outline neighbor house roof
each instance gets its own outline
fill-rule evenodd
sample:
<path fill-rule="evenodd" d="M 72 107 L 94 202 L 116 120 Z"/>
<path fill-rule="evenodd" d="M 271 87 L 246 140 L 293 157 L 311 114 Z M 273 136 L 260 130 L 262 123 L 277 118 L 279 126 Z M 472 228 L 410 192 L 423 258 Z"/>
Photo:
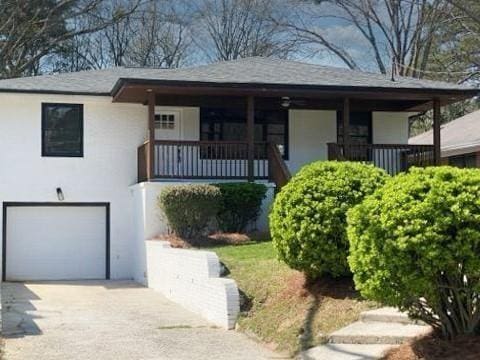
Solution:
<path fill-rule="evenodd" d="M 125 81 L 151 81 L 171 83 L 187 83 L 227 85 L 273 85 L 336 88 L 369 88 L 394 90 L 431 91 L 450 93 L 475 92 L 471 87 L 443 82 L 400 77 L 393 81 L 386 75 L 356 71 L 341 68 L 324 66 L 293 61 L 258 57 L 237 60 L 220 62 L 212 64 L 186 68 L 172 69 L 164 69 L 121 67 L 102 70 L 81 71 L 79 72 L 0 80 L 0 91 L 7 92 L 36 92 L 105 95 L 113 95 Z"/>
<path fill-rule="evenodd" d="M 456 155 L 478 151 L 480 151 L 480 110 L 466 115 L 441 126 L 441 144 L 442 156 L 446 157 Z M 430 130 L 409 139 L 409 144 L 433 144 L 433 131 Z"/>

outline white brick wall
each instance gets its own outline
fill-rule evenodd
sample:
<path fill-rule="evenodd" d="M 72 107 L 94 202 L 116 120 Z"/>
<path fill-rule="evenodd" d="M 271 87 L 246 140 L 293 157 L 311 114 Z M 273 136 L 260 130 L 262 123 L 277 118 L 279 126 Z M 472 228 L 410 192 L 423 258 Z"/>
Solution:
<path fill-rule="evenodd" d="M 220 262 L 215 252 L 197 250 L 173 249 L 166 241 L 146 240 L 147 286 L 158 291 L 171 300 L 180 304 L 191 311 L 197 313 L 218 326 L 230 329 L 234 328 L 239 311 L 239 294 L 237 286 L 233 279 L 220 278 Z"/>

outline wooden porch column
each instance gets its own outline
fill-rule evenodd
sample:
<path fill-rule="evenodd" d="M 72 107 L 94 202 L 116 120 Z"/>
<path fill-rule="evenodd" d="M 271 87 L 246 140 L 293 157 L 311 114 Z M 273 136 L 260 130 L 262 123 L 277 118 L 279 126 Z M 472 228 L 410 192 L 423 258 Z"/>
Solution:
<path fill-rule="evenodd" d="M 254 96 L 248 96 L 247 99 L 247 140 L 246 138 L 248 151 L 247 168 L 247 177 L 249 182 L 254 182 L 254 119 L 255 115 Z"/>
<path fill-rule="evenodd" d="M 343 127 L 343 146 L 344 144 L 343 151 L 343 155 L 345 158 L 345 160 L 349 160 L 349 151 L 348 146 L 350 143 L 350 131 L 349 127 L 350 121 L 350 99 L 348 98 L 344 98 L 343 101 L 343 109 L 342 113 Z"/>
<path fill-rule="evenodd" d="M 434 164 L 437 166 L 441 165 L 441 125 L 440 123 L 441 119 L 441 115 L 440 102 L 438 98 L 433 99 L 433 134 L 434 156 Z"/>
<path fill-rule="evenodd" d="M 148 130 L 149 142 L 148 147 L 147 168 L 147 176 L 149 180 L 154 178 L 154 165 L 155 161 L 154 157 L 155 141 L 155 95 L 152 91 L 148 93 L 148 98 L 147 102 L 148 106 L 148 126 L 149 132 Z"/>

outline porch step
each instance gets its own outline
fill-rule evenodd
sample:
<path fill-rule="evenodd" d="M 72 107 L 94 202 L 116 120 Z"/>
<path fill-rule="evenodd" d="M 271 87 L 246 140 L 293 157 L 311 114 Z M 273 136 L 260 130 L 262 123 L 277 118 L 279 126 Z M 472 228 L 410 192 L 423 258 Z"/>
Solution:
<path fill-rule="evenodd" d="M 329 343 L 340 344 L 401 344 L 418 336 L 425 335 L 432 329 L 428 326 L 409 324 L 387 322 L 373 321 L 368 322 L 358 321 L 347 326 L 331 334 L 329 338 Z"/>
<path fill-rule="evenodd" d="M 425 325 L 421 321 L 415 320 L 410 319 L 406 313 L 402 312 L 395 308 L 391 307 L 385 307 L 381 308 L 367 311 L 361 313 L 360 317 L 360 321 L 367 322 L 378 322 L 393 323 L 408 324 Z"/>
<path fill-rule="evenodd" d="M 363 344 L 327 344 L 318 346 L 302 353 L 300 357 L 301 360 L 372 360 L 381 358 L 385 353 L 387 351 L 392 348 L 392 345 L 376 344 L 372 345 L 372 344 L 367 345 Z"/>

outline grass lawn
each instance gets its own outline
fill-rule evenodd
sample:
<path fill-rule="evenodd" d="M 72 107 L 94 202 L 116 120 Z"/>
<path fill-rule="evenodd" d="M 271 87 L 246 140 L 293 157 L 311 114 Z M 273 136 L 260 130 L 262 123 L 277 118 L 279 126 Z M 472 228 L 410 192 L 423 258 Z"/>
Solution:
<path fill-rule="evenodd" d="M 242 307 L 242 313 L 239 319 L 239 326 L 241 330 L 256 337 L 280 351 L 287 351 L 292 355 L 300 351 L 325 341 L 325 335 L 358 319 L 360 312 L 375 307 L 374 303 L 359 299 L 357 294 L 354 290 L 350 279 L 334 280 L 324 280 L 310 286 L 305 286 L 304 278 L 302 274 L 291 269 L 283 263 L 276 260 L 274 250 L 271 242 L 263 242 L 243 245 L 232 245 L 220 246 L 213 249 L 230 270 L 230 277 L 236 280 L 239 287 L 249 299 Z"/>

